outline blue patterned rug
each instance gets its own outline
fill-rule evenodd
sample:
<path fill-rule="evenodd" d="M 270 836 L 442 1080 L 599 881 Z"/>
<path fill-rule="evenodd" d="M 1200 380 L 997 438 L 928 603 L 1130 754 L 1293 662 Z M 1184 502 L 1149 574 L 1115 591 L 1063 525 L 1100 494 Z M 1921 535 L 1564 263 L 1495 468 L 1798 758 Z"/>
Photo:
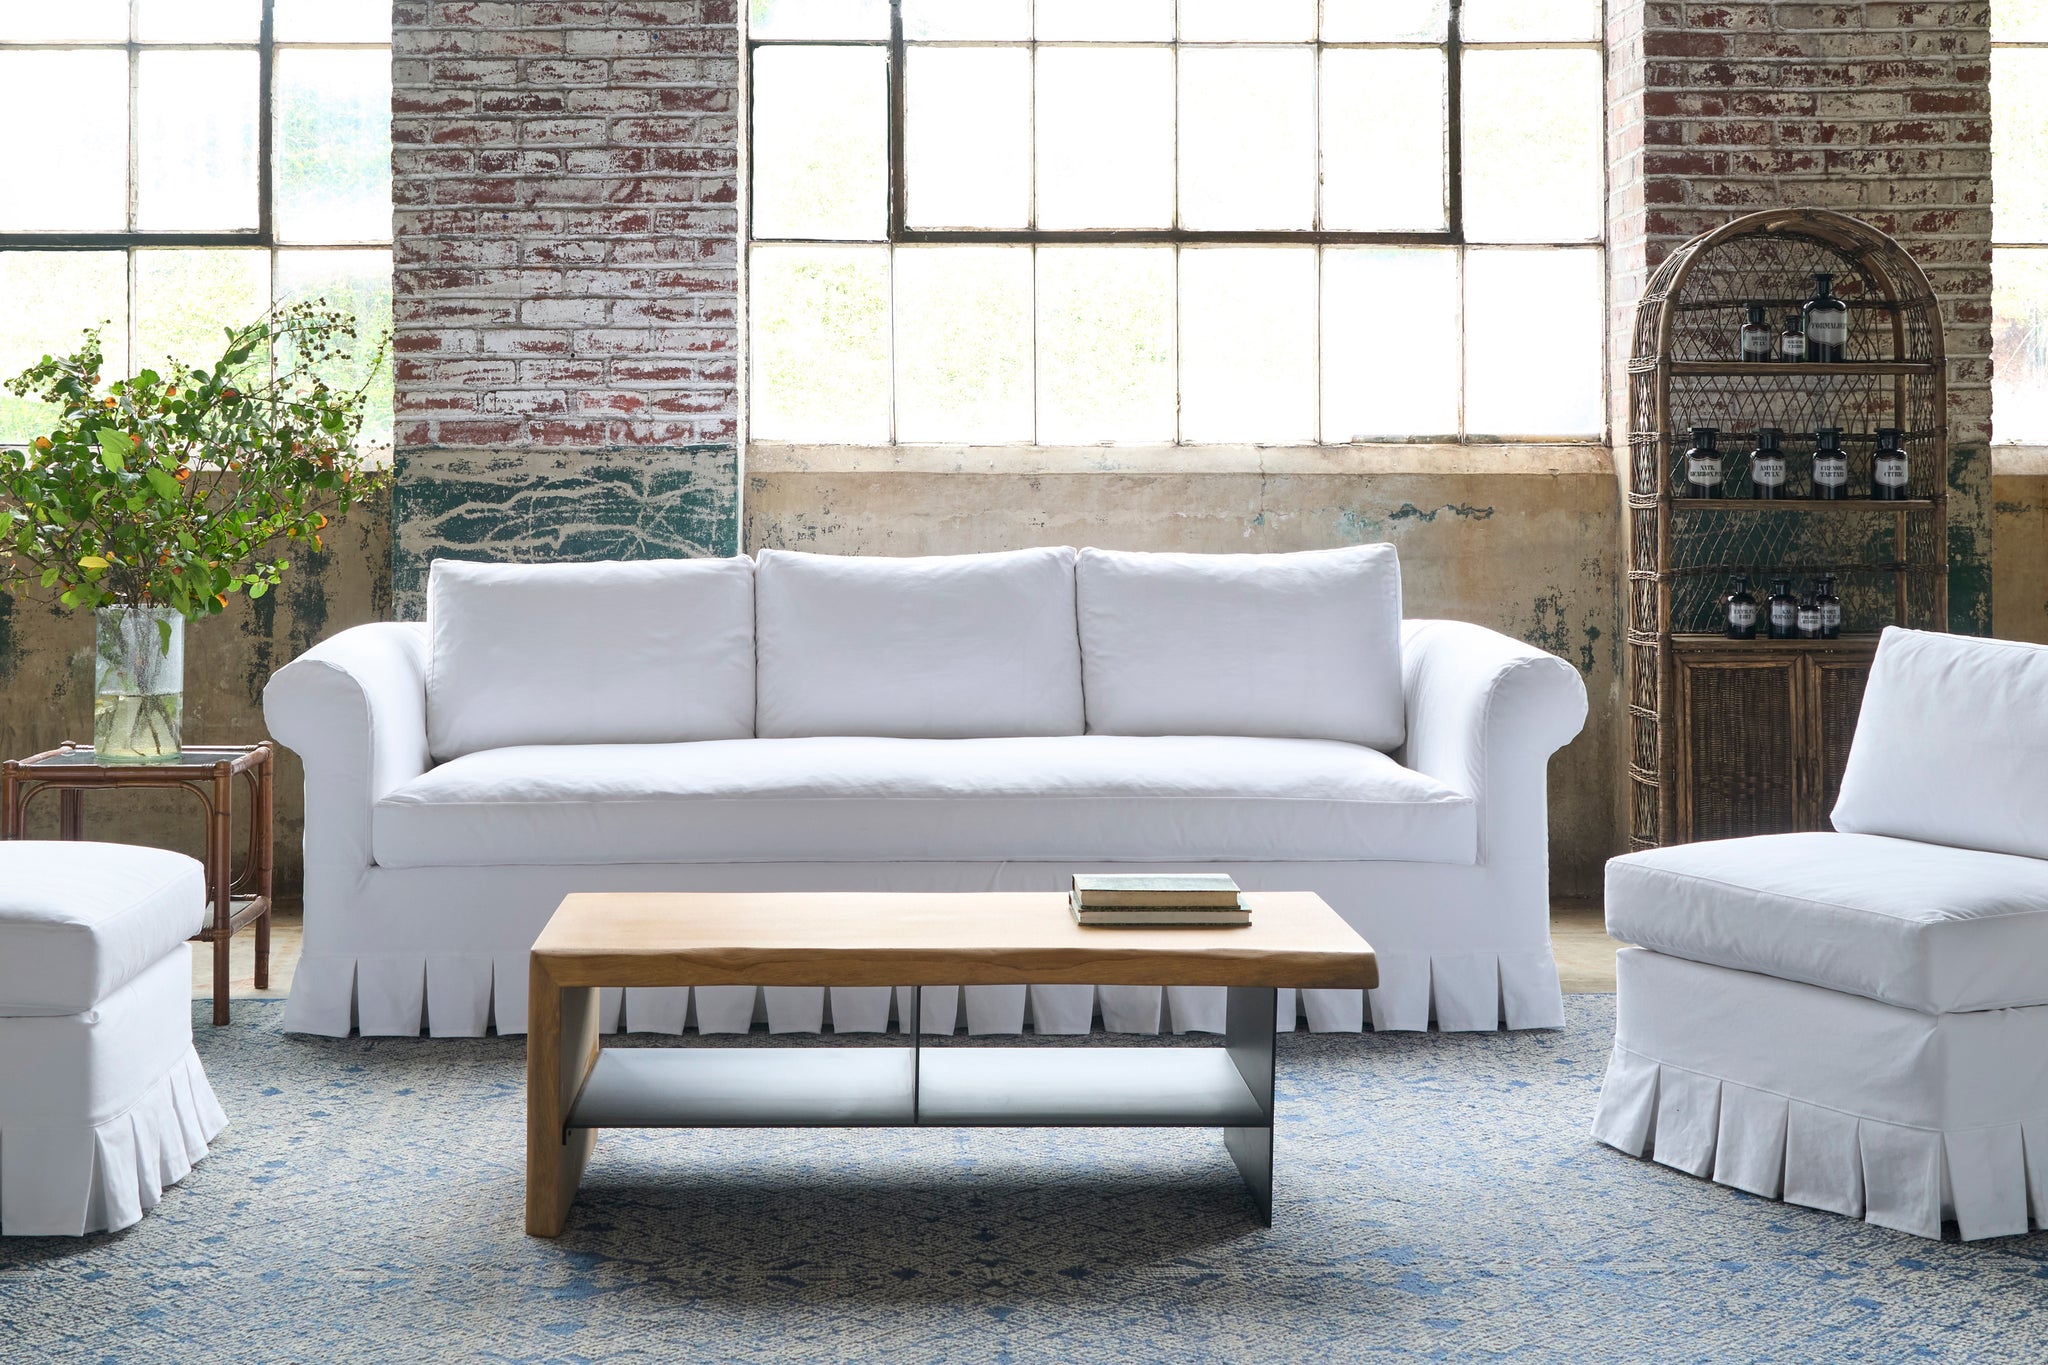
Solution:
<path fill-rule="evenodd" d="M 237 1003 L 232 1027 L 196 1024 L 200 1051 L 233 1124 L 190 1178 L 137 1227 L 112 1237 L 0 1240 L 0 1360 L 44 1362 L 888 1360 L 892 1362 L 1440 1360 L 1771 1361 L 2048 1360 L 2048 1235 L 1979 1244 L 1932 1243 L 1748 1197 L 1627 1158 L 1585 1136 L 1613 1021 L 1610 997 L 1573 996 L 1564 1033 L 1284 1037 L 1276 1226 L 1258 1226 L 1217 1136 L 1206 1132 L 1068 1131 L 605 1133 L 566 1235 L 551 1243 L 522 1235 L 522 1040 L 320 1040 L 282 1035 L 278 1003 Z"/>

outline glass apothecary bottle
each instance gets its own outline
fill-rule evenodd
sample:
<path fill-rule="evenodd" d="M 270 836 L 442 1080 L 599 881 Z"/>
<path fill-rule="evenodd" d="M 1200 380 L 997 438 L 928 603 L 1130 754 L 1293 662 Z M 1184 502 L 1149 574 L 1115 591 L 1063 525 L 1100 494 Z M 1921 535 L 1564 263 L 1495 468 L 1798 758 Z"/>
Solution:
<path fill-rule="evenodd" d="M 1739 355 L 1741 360 L 1747 362 L 1768 362 L 1772 360 L 1773 340 L 1770 329 L 1765 319 L 1766 313 L 1762 304 L 1749 304 L 1747 308 L 1747 320 L 1739 330 Z"/>
<path fill-rule="evenodd" d="M 1816 293 L 1802 308 L 1802 329 L 1805 339 L 1805 360 L 1818 363 L 1842 362 L 1846 359 L 1849 313 L 1847 304 L 1832 294 L 1833 274 L 1822 272 L 1814 274 Z"/>
<path fill-rule="evenodd" d="M 1781 577 L 1773 580 L 1772 592 L 1767 605 L 1766 626 L 1769 639 L 1792 639 L 1797 637 L 1799 599 L 1792 594 L 1790 579 Z"/>
<path fill-rule="evenodd" d="M 1803 331 L 1801 314 L 1787 315 L 1778 343 L 1780 360 L 1787 362 L 1802 362 L 1806 356 L 1806 341 Z"/>
<path fill-rule="evenodd" d="M 1775 427 L 1763 427 L 1756 432 L 1756 444 L 1749 457 L 1750 497 L 1757 500 L 1775 500 L 1787 497 L 1787 464 L 1781 449 L 1781 431 Z"/>
<path fill-rule="evenodd" d="M 1841 428 L 1825 427 L 1815 431 L 1815 448 L 1812 459 L 1811 497 L 1818 500 L 1841 500 L 1848 497 L 1848 464 L 1846 455 L 1841 448 Z"/>
<path fill-rule="evenodd" d="M 1694 426 L 1691 430 L 1692 445 L 1684 455 L 1684 482 L 1680 493 L 1687 498 L 1721 498 L 1725 487 L 1723 460 L 1717 448 L 1718 428 Z"/>
<path fill-rule="evenodd" d="M 1835 590 L 1836 576 L 1831 574 L 1817 576 L 1818 588 L 1816 595 L 1821 615 L 1821 639 L 1838 639 L 1841 633 L 1842 603 Z"/>
<path fill-rule="evenodd" d="M 1872 463 L 1871 498 L 1880 501 L 1898 501 L 1907 499 L 1910 473 L 1908 457 L 1901 445 L 1901 430 L 1896 428 L 1879 428 Z"/>
<path fill-rule="evenodd" d="M 1732 590 L 1724 599 L 1724 611 L 1725 631 L 1727 638 L 1739 640 L 1754 640 L 1757 634 L 1758 610 L 1755 598 L 1749 589 L 1746 575 L 1735 575 L 1732 579 Z"/>

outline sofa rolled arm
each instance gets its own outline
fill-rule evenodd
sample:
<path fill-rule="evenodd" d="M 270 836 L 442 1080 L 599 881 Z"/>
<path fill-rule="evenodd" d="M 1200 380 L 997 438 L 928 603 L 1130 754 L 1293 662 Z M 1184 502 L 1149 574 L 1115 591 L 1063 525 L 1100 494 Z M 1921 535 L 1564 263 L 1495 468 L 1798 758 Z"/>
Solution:
<path fill-rule="evenodd" d="M 1410 620 L 1403 623 L 1403 671 L 1407 732 L 1402 758 L 1405 765 L 1478 801 L 1478 856 L 1482 863 L 1533 856 L 1547 863 L 1547 766 L 1550 755 L 1580 733 L 1587 715 L 1587 694 L 1578 670 L 1560 658 L 1486 627 L 1449 620 Z"/>
<path fill-rule="evenodd" d="M 306 775 L 305 854 L 309 903 L 318 880 L 339 872 L 352 877 L 371 864 L 371 813 L 376 800 L 431 767 L 426 732 L 427 635 L 423 624 L 378 623 L 353 627 L 327 639 L 274 673 L 263 691 L 264 716 L 272 736 L 302 757 Z"/>

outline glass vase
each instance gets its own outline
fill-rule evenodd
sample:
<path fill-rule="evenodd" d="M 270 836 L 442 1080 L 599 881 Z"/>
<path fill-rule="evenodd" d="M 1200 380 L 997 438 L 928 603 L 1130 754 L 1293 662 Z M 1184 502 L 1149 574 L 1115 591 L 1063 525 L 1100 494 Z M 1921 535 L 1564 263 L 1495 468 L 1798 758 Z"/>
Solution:
<path fill-rule="evenodd" d="M 94 756 L 102 763 L 139 764 L 177 761 L 181 750 L 184 618 L 171 608 L 115 606 L 97 610 L 94 721 Z"/>

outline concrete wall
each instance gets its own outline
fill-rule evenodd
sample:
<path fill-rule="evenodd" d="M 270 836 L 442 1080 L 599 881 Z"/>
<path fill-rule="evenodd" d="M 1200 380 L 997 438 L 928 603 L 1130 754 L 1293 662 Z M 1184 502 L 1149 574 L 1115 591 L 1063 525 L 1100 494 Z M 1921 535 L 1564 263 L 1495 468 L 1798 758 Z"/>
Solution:
<path fill-rule="evenodd" d="M 1407 614 L 1476 620 L 1557 653 L 1581 669 L 1592 701 L 1587 729 L 1551 765 L 1552 883 L 1563 896 L 1598 894 L 1601 863 L 1616 849 L 1619 704 L 1617 636 L 1618 496 L 1607 454 L 1602 447 L 1472 448 L 1181 449 L 1072 452 L 909 448 L 881 452 L 757 445 L 749 449 L 744 498 L 744 545 L 836 553 L 916 555 L 1060 544 L 1204 552 L 1289 551 L 1385 540 L 1399 547 Z"/>
<path fill-rule="evenodd" d="M 374 495 L 326 532 L 324 553 L 297 552 L 281 588 L 254 603 L 239 595 L 222 615 L 186 627 L 184 738 L 188 743 L 252 743 L 267 737 L 261 714 L 261 690 L 273 670 L 339 629 L 392 616 L 389 492 Z M 92 737 L 93 619 L 0 593 L 0 756 L 18 758 L 73 740 L 89 743 Z M 85 797 L 86 836 L 179 849 L 197 856 L 204 847 L 198 803 L 183 796 L 100 793 Z M 276 789 L 275 871 L 281 887 L 296 892 L 302 871 L 303 773 L 296 756 L 281 750 Z M 56 798 L 45 795 L 31 809 L 31 836 L 55 837 Z"/>
<path fill-rule="evenodd" d="M 2001 450 L 1992 481 L 1993 517 L 1993 635 L 2003 638 L 2048 644 L 2048 450 L 2007 451 Z"/>

